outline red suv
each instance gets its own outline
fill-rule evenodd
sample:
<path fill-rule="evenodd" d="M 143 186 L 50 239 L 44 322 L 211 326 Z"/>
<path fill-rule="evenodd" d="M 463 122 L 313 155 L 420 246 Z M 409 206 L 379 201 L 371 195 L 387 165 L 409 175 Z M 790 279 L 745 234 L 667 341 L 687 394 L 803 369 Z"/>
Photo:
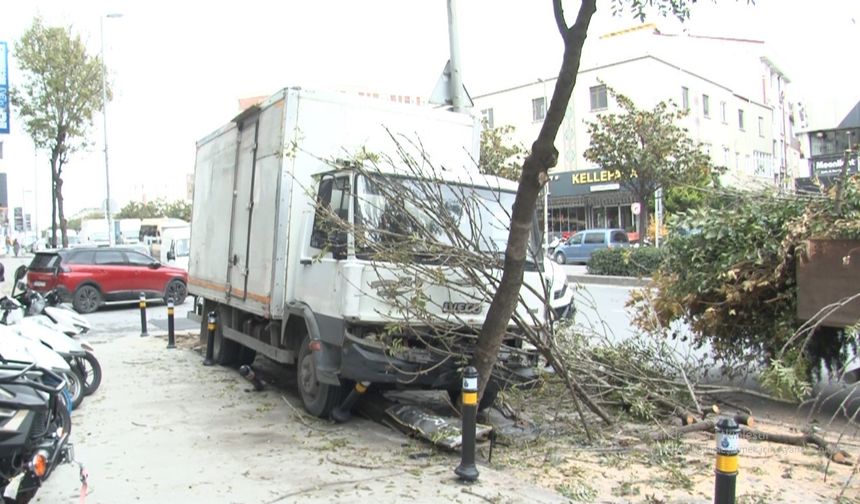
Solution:
<path fill-rule="evenodd" d="M 28 269 L 28 284 L 31 289 L 44 293 L 56 289 L 63 301 L 71 301 L 76 311 L 83 313 L 93 312 L 106 302 L 137 301 L 142 291 L 148 299 L 157 298 L 166 300 L 171 296 L 177 305 L 183 302 L 187 294 L 187 272 L 179 268 L 163 265 L 150 256 L 130 249 L 116 248 L 76 248 L 42 252 L 37 252 Z"/>

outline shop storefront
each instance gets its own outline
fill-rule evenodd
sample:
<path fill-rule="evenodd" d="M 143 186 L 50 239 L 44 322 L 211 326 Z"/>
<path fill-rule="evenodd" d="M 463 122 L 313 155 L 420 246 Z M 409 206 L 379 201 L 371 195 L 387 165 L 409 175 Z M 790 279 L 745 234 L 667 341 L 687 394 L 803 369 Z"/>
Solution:
<path fill-rule="evenodd" d="M 823 130 L 809 134 L 811 153 L 809 160 L 811 178 L 796 178 L 796 188 L 801 191 L 808 192 L 818 192 L 836 184 L 844 169 L 847 177 L 857 173 L 860 159 L 860 149 L 858 145 L 860 137 L 860 128 L 841 128 L 843 129 Z M 848 164 L 845 168 L 846 159 Z"/>
<path fill-rule="evenodd" d="M 597 169 L 553 173 L 549 182 L 548 207 L 548 230 L 551 235 L 555 233 L 570 233 L 589 228 L 620 228 L 630 231 L 636 231 L 637 221 L 631 210 L 631 204 L 635 202 L 635 197 L 619 184 L 620 173 L 616 171 Z M 543 200 L 539 200 L 539 219 L 543 230 Z"/>

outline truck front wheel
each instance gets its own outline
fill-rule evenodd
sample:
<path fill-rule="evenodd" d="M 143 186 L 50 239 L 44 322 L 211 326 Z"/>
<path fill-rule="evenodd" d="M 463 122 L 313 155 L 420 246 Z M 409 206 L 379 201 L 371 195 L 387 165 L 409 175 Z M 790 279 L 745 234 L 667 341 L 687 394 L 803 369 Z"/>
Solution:
<path fill-rule="evenodd" d="M 321 383 L 317 380 L 314 358 L 310 347 L 310 339 L 306 336 L 301 345 L 296 366 L 298 388 L 305 408 L 310 414 L 322 418 L 328 418 L 331 412 L 341 401 L 343 397 L 341 386 Z"/>

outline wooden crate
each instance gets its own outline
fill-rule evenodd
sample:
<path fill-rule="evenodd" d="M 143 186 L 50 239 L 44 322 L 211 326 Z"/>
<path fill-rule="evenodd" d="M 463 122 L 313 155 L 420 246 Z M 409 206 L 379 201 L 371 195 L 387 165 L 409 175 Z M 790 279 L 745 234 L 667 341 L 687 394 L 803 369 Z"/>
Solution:
<path fill-rule="evenodd" d="M 797 299 L 797 317 L 802 320 L 809 320 L 824 307 L 860 293 L 860 240 L 809 240 L 807 254 L 798 256 L 797 269 L 798 294 Z M 824 320 L 823 325 L 835 327 L 844 327 L 856 324 L 860 319 L 860 297 L 835 311 Z"/>

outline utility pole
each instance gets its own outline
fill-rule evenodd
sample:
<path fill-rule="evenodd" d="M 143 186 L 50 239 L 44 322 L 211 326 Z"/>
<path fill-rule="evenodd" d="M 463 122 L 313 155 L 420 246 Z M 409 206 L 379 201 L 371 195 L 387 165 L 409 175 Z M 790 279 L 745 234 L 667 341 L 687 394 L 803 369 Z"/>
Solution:
<path fill-rule="evenodd" d="M 456 0 L 448 0 L 447 5 L 449 28 L 450 73 L 450 93 L 454 112 L 462 112 L 466 111 L 464 91 L 460 66 L 458 24 L 456 4 Z"/>

